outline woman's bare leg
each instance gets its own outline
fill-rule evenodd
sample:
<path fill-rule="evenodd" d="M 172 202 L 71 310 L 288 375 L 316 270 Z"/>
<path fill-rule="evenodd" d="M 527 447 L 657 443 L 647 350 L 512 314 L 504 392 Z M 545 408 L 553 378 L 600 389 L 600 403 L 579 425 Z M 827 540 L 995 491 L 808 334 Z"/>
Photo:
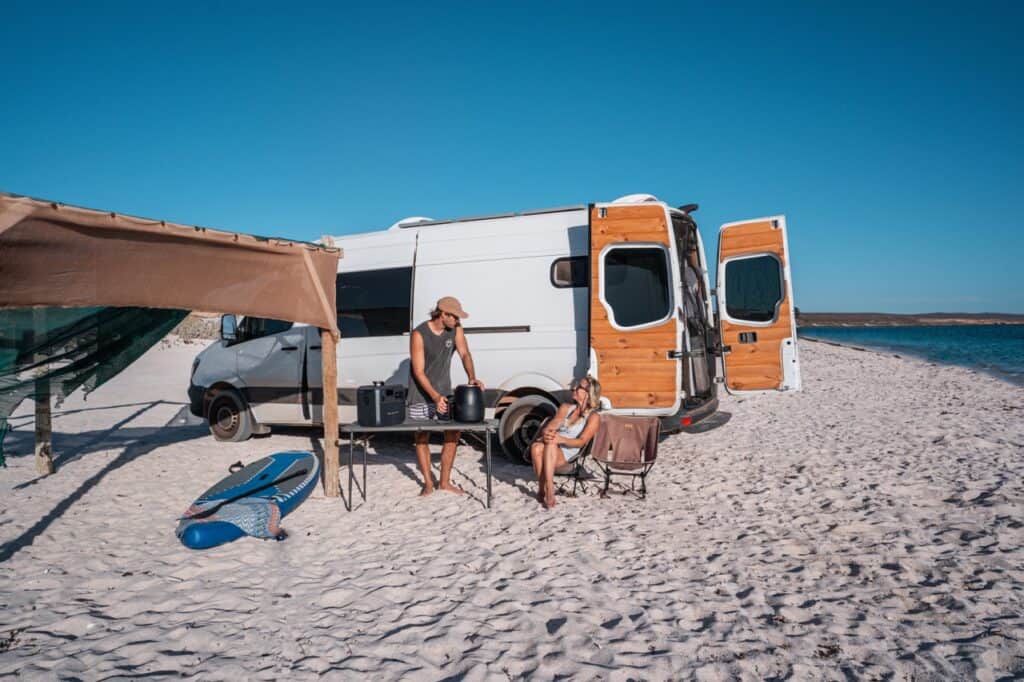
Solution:
<path fill-rule="evenodd" d="M 566 462 L 559 446 L 554 443 L 547 443 L 544 452 L 544 468 L 543 472 L 544 482 L 543 488 L 545 493 L 544 498 L 544 503 L 546 507 L 550 508 L 555 506 L 555 492 L 553 479 L 555 469 L 561 464 Z"/>
<path fill-rule="evenodd" d="M 530 445 L 531 460 L 535 474 L 539 481 L 542 471 L 544 447 L 546 445 L 541 441 L 535 441 Z"/>
<path fill-rule="evenodd" d="M 536 478 L 538 482 L 538 489 L 537 498 L 538 502 L 543 502 L 544 498 L 543 471 L 545 444 L 541 441 L 536 441 L 530 445 L 531 460 Z"/>

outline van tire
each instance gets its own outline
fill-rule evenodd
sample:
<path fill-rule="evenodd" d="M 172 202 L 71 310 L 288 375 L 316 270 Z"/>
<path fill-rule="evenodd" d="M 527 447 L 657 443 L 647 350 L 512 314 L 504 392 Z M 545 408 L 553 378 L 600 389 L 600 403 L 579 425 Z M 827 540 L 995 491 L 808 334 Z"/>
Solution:
<path fill-rule="evenodd" d="M 558 410 L 554 402 L 544 396 L 530 395 L 518 399 L 507 407 L 502 413 L 499 424 L 498 434 L 504 452 L 512 461 L 529 463 L 529 446 L 533 441 L 543 421 L 554 416 Z"/>
<path fill-rule="evenodd" d="M 252 434 L 254 421 L 248 408 L 239 394 L 233 390 L 225 390 L 217 393 L 211 400 L 207 416 L 210 431 L 216 440 L 223 442 L 241 442 L 247 440 Z"/>

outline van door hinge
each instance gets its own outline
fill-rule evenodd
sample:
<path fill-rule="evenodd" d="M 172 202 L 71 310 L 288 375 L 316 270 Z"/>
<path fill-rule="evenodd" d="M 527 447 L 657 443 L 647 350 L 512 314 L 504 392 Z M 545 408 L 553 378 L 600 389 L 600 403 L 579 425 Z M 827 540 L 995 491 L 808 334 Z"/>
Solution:
<path fill-rule="evenodd" d="M 698 349 L 693 351 L 672 350 L 667 352 L 667 357 L 670 359 L 698 358 L 705 357 L 705 351 Z"/>
<path fill-rule="evenodd" d="M 718 376 L 714 377 L 714 382 L 717 384 L 724 384 L 725 382 L 725 378 L 723 377 Z"/>

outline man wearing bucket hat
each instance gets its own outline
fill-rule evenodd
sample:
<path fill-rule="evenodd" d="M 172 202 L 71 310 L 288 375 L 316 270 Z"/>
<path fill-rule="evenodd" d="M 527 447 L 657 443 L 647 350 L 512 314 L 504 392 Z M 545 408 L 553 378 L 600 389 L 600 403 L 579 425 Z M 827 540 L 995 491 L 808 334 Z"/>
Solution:
<path fill-rule="evenodd" d="M 452 393 L 450 371 L 452 354 L 458 352 L 470 383 L 483 389 L 485 384 L 476 378 L 474 365 L 460 321 L 469 317 L 456 297 L 446 296 L 439 299 L 428 320 L 416 327 L 410 335 L 410 347 L 411 377 L 408 394 L 408 417 L 413 420 L 424 420 L 449 417 L 451 408 L 446 397 Z M 462 489 L 451 483 L 450 478 L 460 431 L 456 430 L 444 431 L 444 444 L 442 450 L 439 489 L 463 495 Z M 415 438 L 418 464 L 424 479 L 421 495 L 431 494 L 434 489 L 431 468 L 428 432 L 417 432 Z"/>

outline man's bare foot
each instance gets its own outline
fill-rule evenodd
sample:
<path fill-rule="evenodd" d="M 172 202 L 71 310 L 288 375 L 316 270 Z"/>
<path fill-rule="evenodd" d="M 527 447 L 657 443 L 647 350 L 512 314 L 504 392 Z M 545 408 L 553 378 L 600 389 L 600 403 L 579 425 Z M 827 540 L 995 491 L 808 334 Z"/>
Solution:
<path fill-rule="evenodd" d="M 538 489 L 538 491 L 535 497 L 538 502 L 542 504 L 544 503 L 545 497 L 543 490 L 544 489 Z"/>
<path fill-rule="evenodd" d="M 465 491 L 459 487 L 449 482 L 444 484 L 439 485 L 439 489 L 455 494 L 460 495 L 464 495 Z"/>
<path fill-rule="evenodd" d="M 431 485 L 424 485 L 421 490 L 419 496 L 423 497 L 432 494 L 434 491 L 434 487 Z"/>

